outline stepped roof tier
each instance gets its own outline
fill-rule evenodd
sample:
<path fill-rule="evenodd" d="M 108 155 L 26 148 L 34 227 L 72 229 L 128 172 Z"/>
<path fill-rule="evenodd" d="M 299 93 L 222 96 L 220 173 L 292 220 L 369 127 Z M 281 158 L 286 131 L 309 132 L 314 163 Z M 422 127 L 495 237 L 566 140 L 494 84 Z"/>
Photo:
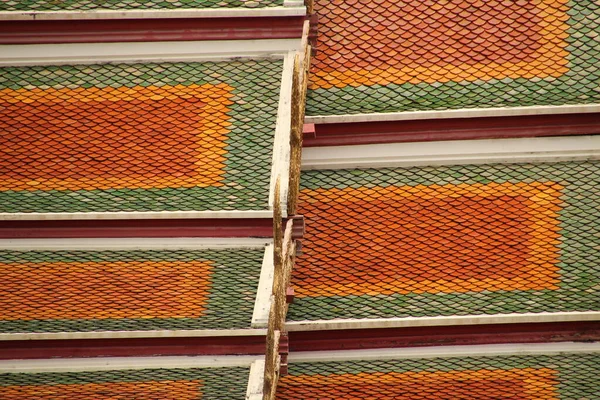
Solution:
<path fill-rule="evenodd" d="M 282 7 L 284 4 L 284 0 L 182 0 L 175 1 L 159 0 L 104 0 L 100 1 L 80 0 L 53 1 L 43 0 L 28 0 L 24 1 L 10 0 L 4 2 L 0 7 L 0 11 L 87 11 L 110 10 L 167 10 L 190 9 L 212 9 L 235 8 L 245 8 L 249 9 L 256 8 Z"/>
<path fill-rule="evenodd" d="M 600 198 L 596 192 L 598 164 L 591 162 L 560 162 L 562 163 L 456 165 L 431 167 L 310 170 L 302 173 L 299 207 L 307 222 L 303 254 L 297 260 L 293 278 L 297 298 L 287 314 L 291 321 L 495 314 L 589 311 L 598 309 L 599 283 L 596 271 L 598 252 L 593 243 L 599 234 Z"/>
<path fill-rule="evenodd" d="M 194 359 L 179 357 L 172 357 L 164 360 L 152 358 L 145 358 L 146 367 L 140 367 L 139 360 L 123 358 L 119 359 L 79 360 L 80 362 L 69 365 L 62 360 L 45 361 L 15 362 L 12 371 L 1 370 L 0 375 L 0 390 L 4 398 L 13 400 L 26 399 L 46 400 L 55 399 L 74 399 L 109 398 L 119 399 L 134 398 L 142 400 L 165 399 L 179 400 L 205 398 L 216 399 L 243 399 L 252 394 L 255 377 L 265 363 L 248 357 L 201 357 Z"/>
<path fill-rule="evenodd" d="M 0 291 L 3 300 L 0 306 L 0 333 L 7 337 L 24 336 L 36 333 L 154 331 L 198 330 L 211 331 L 216 335 L 225 334 L 218 332 L 251 328 L 265 251 L 265 245 L 242 248 L 204 248 L 200 246 L 163 245 L 170 240 L 163 239 L 151 246 L 132 245 L 125 249 L 128 240 L 122 240 L 120 245 L 113 245 L 117 249 L 85 250 L 80 248 L 59 250 L 0 250 L 0 264 L 5 283 Z"/>
<path fill-rule="evenodd" d="M 600 48 L 597 33 L 600 26 L 600 6 L 592 1 L 543 0 L 539 1 L 482 1 L 478 0 L 420 1 L 357 0 L 353 1 L 315 0 L 315 9 L 319 16 L 319 51 L 313 60 L 306 115 L 315 116 L 510 107 L 576 105 L 599 103 L 598 81 L 600 74 L 598 55 Z"/>
<path fill-rule="evenodd" d="M 510 354 L 510 349 L 505 349 L 507 355 L 445 356 L 422 358 L 417 355 L 397 359 L 379 352 L 379 360 L 373 355 L 365 359 L 337 361 L 313 360 L 309 362 L 299 361 L 291 364 L 288 375 L 282 378 L 279 385 L 277 398 L 282 400 L 295 399 L 349 398 L 390 399 L 406 398 L 411 400 L 465 398 L 481 400 L 512 397 L 523 399 L 569 399 L 593 397 L 598 383 L 600 359 L 598 353 L 584 354 L 571 353 L 557 354 Z M 338 352 L 333 358 L 352 357 L 353 352 Z"/>
<path fill-rule="evenodd" d="M 278 113 L 283 65 L 283 59 L 242 59 L 238 61 L 135 63 L 6 67 L 0 69 L 1 128 L 3 132 L 0 148 L 0 211 L 3 216 L 43 213 L 77 213 L 249 211 L 268 210 L 274 142 Z"/>

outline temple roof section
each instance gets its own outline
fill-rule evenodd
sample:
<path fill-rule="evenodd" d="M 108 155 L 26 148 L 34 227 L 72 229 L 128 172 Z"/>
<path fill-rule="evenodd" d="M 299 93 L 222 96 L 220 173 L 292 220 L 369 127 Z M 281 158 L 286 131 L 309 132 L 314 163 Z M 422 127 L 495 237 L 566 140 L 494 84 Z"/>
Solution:
<path fill-rule="evenodd" d="M 305 216 L 306 224 L 302 255 L 297 258 L 292 280 L 296 297 L 288 312 L 289 330 L 313 329 L 312 325 L 330 329 L 366 327 L 355 322 L 371 320 L 369 326 L 388 327 L 421 321 L 430 324 L 460 323 L 461 317 L 471 317 L 470 322 L 489 323 L 499 316 L 507 322 L 553 320 L 552 314 L 583 319 L 597 317 L 600 283 L 595 272 L 600 254 L 595 244 L 600 233 L 600 199 L 597 192 L 599 142 L 591 137 L 476 141 L 455 143 L 463 150 L 462 158 L 452 153 L 454 147 L 446 143 L 414 144 L 405 149 L 407 157 L 389 145 L 353 146 L 337 150 L 349 152 L 355 148 L 360 155 L 336 162 L 336 149 L 316 148 L 306 152 L 302 176 L 298 211 Z M 317 151 L 328 153 L 329 169 L 319 169 L 318 159 L 309 157 Z M 559 150 L 553 153 L 548 149 L 553 142 Z M 389 158 L 384 147 L 398 158 Z M 368 151 L 375 157 L 365 162 Z M 474 154 L 466 152 L 470 145 Z"/>
<path fill-rule="evenodd" d="M 212 240 L 172 238 L 156 239 L 121 239 L 17 240 L 0 242 L 0 267 L 5 283 L 0 291 L 0 337 L 5 340 L 75 337 L 154 337 L 178 331 L 189 336 L 216 336 L 265 334 L 252 327 L 264 327 L 268 318 L 271 282 L 268 275 L 272 268 L 272 247 L 263 239 L 216 239 Z"/>
<path fill-rule="evenodd" d="M 0 20 L 25 20 L 104 19 L 160 18 L 253 17 L 276 17 L 300 15 L 306 15 L 306 9 L 302 0 L 159 0 L 103 0 L 99 1 L 89 0 L 67 0 L 63 1 L 41 0 L 7 0 L 0 3 Z"/>
<path fill-rule="evenodd" d="M 180 400 L 204 398 L 230 400 L 257 400 L 262 398 L 262 388 L 259 384 L 265 362 L 254 356 L 218 356 L 216 357 L 139 357 L 55 360 L 21 360 L 0 362 L 0 392 L 5 400 L 34 399 L 38 400 L 67 399 L 113 398 L 117 399 L 132 398 L 143 400 L 159 399 L 172 400 Z"/>
<path fill-rule="evenodd" d="M 318 52 L 313 61 L 306 114 L 314 121 L 325 121 L 327 116 L 405 113 L 470 109 L 500 109 L 533 108 L 541 106 L 582 106 L 600 103 L 600 93 L 598 89 L 600 42 L 597 35 L 600 24 L 600 6 L 594 1 L 545 0 L 537 1 L 483 1 L 479 0 L 415 1 L 362 0 L 343 1 L 315 0 L 315 9 L 319 16 Z"/>
<path fill-rule="evenodd" d="M 512 397 L 532 400 L 593 398 L 600 383 L 600 353 L 597 345 L 574 345 L 558 343 L 554 345 L 532 345 L 471 346 L 441 347 L 376 351 L 346 351 L 299 354 L 290 355 L 289 375 L 282 377 L 278 387 L 277 400 L 336 398 L 355 399 L 361 398 L 378 399 L 455 399 L 464 398 L 484 400 Z"/>
<path fill-rule="evenodd" d="M 0 70 L 0 128 L 3 132 L 0 142 L 0 219 L 73 218 L 142 218 L 139 216 L 170 218 L 205 217 L 271 218 L 275 179 L 281 178 L 281 196 L 285 202 L 289 162 L 290 104 L 294 51 L 290 41 L 273 41 L 281 44 L 250 56 L 248 50 L 236 56 L 234 43 L 225 54 L 201 55 L 202 49 L 227 49 L 228 42 L 132 45 L 70 45 L 82 51 L 80 61 L 67 54 L 69 64 L 60 63 L 60 46 L 41 45 L 32 51 L 47 54 L 50 59 L 10 56 L 19 53 L 20 46 L 11 46 Z M 133 49 L 149 60 L 134 62 L 137 56 L 126 53 Z M 191 61 L 162 61 L 170 56 L 176 58 L 197 58 Z M 256 48 L 261 42 L 246 45 L 238 41 L 237 47 Z M 111 64 L 111 56 L 92 54 L 114 51 Z M 188 54 L 176 53 L 183 48 Z"/>

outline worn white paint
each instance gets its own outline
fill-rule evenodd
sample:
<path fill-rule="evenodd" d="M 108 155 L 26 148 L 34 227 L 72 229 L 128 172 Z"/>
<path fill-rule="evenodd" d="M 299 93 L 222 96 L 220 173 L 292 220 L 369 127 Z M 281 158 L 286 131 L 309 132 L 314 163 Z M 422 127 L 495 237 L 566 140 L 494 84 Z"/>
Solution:
<path fill-rule="evenodd" d="M 600 136 L 569 136 L 567 137 L 552 137 L 443 141 L 407 143 L 374 144 L 366 145 L 311 147 L 303 149 L 302 160 L 302 170 L 318 169 L 339 169 L 361 167 L 399 167 L 499 163 L 540 162 L 600 159 Z"/>
<path fill-rule="evenodd" d="M 410 111 L 402 112 L 359 114 L 345 115 L 309 116 L 305 117 L 305 123 L 325 124 L 330 123 L 366 122 L 385 121 L 414 120 L 433 119 L 487 117 L 535 115 L 552 114 L 587 113 L 600 112 L 600 104 L 590 104 L 588 105 L 537 106 L 515 107 L 480 108 L 452 110 Z"/>
<path fill-rule="evenodd" d="M 0 20 L 83 20 L 106 19 L 146 19 L 169 18 L 216 18 L 239 17 L 270 17 L 293 16 L 301 16 L 306 14 L 306 9 L 300 1 L 284 1 L 284 7 L 252 8 L 229 8 L 207 9 L 185 9 L 141 10 L 100 10 L 78 11 L 6 11 L 0 12 Z"/>
<path fill-rule="evenodd" d="M 265 247 L 264 255 L 254 308 L 251 323 L 251 328 L 265 328 L 268 326 L 269 314 L 272 302 L 271 298 L 274 276 L 274 262 L 273 258 L 274 254 L 274 248 L 272 244 Z"/>
<path fill-rule="evenodd" d="M 0 213 L 0 220 L 76 220 L 131 219 L 187 219 L 196 218 L 203 219 L 250 218 L 272 218 L 272 210 L 252 210 L 250 211 L 171 211 L 149 212 L 97 212 L 49 213 Z"/>
<path fill-rule="evenodd" d="M 105 339 L 128 338 L 157 338 L 190 337 L 197 337 L 250 336 L 263 336 L 267 334 L 267 329 L 229 329 L 215 330 L 206 329 L 202 330 L 160 330 L 138 331 L 111 331 L 89 332 L 68 332 L 46 333 L 0 333 L 0 340 L 35 340 L 80 339 Z"/>
<path fill-rule="evenodd" d="M 107 43 L 32 44 L 22 45 L 0 45 L 0 66 L 49 65 L 88 64 L 110 62 L 140 62 L 181 61 L 185 62 L 198 61 L 224 61 L 233 59 L 267 57 L 282 58 L 290 51 L 300 49 L 301 39 L 292 39 L 235 40 L 221 41 L 135 42 Z"/>
<path fill-rule="evenodd" d="M 252 363 L 256 362 L 261 357 L 254 355 L 246 355 L 238 356 L 166 356 L 144 357 L 107 357 L 85 358 L 51 359 L 27 360 L 0 360 L 0 373 L 33 373 L 56 372 L 74 372 L 120 370 L 134 370 L 156 368 L 211 368 L 245 366 L 251 367 Z"/>
<path fill-rule="evenodd" d="M 289 51 L 284 60 L 278 110 L 273 149 L 273 154 L 271 176 L 271 183 L 269 197 L 269 207 L 272 209 L 274 202 L 274 196 L 276 183 L 278 178 L 280 183 L 280 195 L 282 214 L 283 217 L 287 216 L 287 198 L 289 186 L 290 146 L 291 124 L 291 104 L 294 68 L 295 51 Z"/>
<path fill-rule="evenodd" d="M 263 400 L 263 391 L 264 377 L 265 363 L 264 359 L 254 361 L 252 364 L 251 363 L 247 390 L 245 400 Z"/>
<path fill-rule="evenodd" d="M 285 326 L 288 331 L 306 331 L 329 330 L 356 329 L 387 328 L 430 326 L 469 325 L 492 324 L 525 323 L 548 322 L 587 321 L 600 321 L 600 311 L 588 311 L 584 312 L 535 313 L 511 314 L 483 315 L 451 316 L 423 317 L 390 318 L 378 319 L 342 319 L 287 322 Z"/>
<path fill-rule="evenodd" d="M 447 357 L 496 356 L 519 355 L 555 355 L 567 353 L 600 353 L 600 343 L 588 343 L 560 342 L 558 343 L 499 344 L 448 346 L 436 346 L 409 348 L 396 348 L 353 350 L 293 352 L 288 356 L 289 363 L 310 362 L 345 361 L 354 360 L 380 360 L 403 359 L 425 359 Z"/>
<path fill-rule="evenodd" d="M 267 238 L 209 238 L 181 237 L 177 238 L 169 237 L 167 238 L 93 238 L 25 239 L 0 239 L 0 250 L 19 250 L 23 251 L 34 250 L 189 250 L 241 248 L 254 249 L 261 249 L 273 241 Z"/>

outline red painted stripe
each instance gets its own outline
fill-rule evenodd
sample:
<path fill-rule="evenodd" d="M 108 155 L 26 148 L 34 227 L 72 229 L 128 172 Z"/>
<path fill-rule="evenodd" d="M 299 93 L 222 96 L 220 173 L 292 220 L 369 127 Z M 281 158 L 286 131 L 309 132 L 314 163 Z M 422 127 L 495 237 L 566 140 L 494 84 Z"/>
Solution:
<path fill-rule="evenodd" d="M 314 134 L 308 127 L 303 142 L 304 147 L 410 142 L 423 142 L 430 141 L 532 137 L 577 135 L 596 134 L 600 133 L 600 113 L 578 114 L 545 115 L 525 116 L 440 119 L 417 120 L 407 121 L 387 121 L 319 124 L 315 125 Z"/>
<path fill-rule="evenodd" d="M 506 324 L 499 324 L 456 326 L 368 329 L 290 332 L 290 352 L 309 351 L 340 350 L 433 346 L 448 345 L 466 345 L 516 343 L 532 343 L 578 341 L 600 341 L 600 321 L 584 322 Z"/>
<path fill-rule="evenodd" d="M 4 21 L 0 26 L 0 44 L 66 43 L 117 42 L 186 41 L 199 40 L 232 40 L 301 38 L 305 16 L 288 16 L 286 17 L 250 17 L 163 19 L 85 20 L 20 21 Z"/>
<path fill-rule="evenodd" d="M 36 220 L 14 221 L 0 221 L 0 238 L 76 238 L 80 237 L 95 238 L 160 237 L 263 237 L 268 238 L 273 236 L 272 218 L 250 218 L 248 219 L 180 219 L 158 220 L 147 219 L 111 220 Z M 294 216 L 293 235 L 293 239 L 301 239 L 304 233 L 304 220 L 302 216 Z"/>
<path fill-rule="evenodd" d="M 122 339 L 91 339 L 0 341 L 0 359 L 34 359 L 84 357 L 109 357 L 152 356 L 161 355 L 166 356 L 211 355 L 264 354 L 266 345 L 265 336 L 224 337 L 170 338 Z"/>

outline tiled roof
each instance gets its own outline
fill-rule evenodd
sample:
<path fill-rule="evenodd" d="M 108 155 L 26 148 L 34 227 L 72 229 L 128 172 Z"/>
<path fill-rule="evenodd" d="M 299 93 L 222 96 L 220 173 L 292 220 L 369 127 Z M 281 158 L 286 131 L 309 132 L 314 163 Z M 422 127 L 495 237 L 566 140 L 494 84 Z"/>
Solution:
<path fill-rule="evenodd" d="M 0 272 L 4 280 L 0 290 L 0 332 L 7 333 L 37 332 L 153 330 L 250 328 L 251 321 L 263 257 L 264 249 L 227 249 L 223 250 L 203 250 L 67 251 L 24 251 L 0 250 Z"/>
<path fill-rule="evenodd" d="M 428 399 L 467 399 L 488 400 L 513 398 L 526 400 L 583 399 L 596 398 L 600 377 L 600 356 L 591 354 L 551 355 L 469 357 L 373 361 L 353 361 L 310 363 L 290 363 L 288 375 L 280 378 L 277 399 L 285 400 L 298 399 L 409 399 L 413 400 Z"/>
<path fill-rule="evenodd" d="M 0 374 L 0 397 L 4 400 L 51 400 L 108 399 L 123 400 L 128 399 L 151 400 L 155 399 L 174 400 L 182 400 L 203 398 L 210 399 L 224 399 L 229 400 L 244 399 L 248 380 L 249 367 L 222 367 L 217 368 L 155 369 L 94 371 L 86 372 L 32 373 L 16 373 Z"/>
<path fill-rule="evenodd" d="M 315 8 L 319 15 L 319 51 L 313 62 L 306 115 L 322 115 L 395 112 L 402 111 L 547 105 L 583 104 L 600 102 L 598 83 L 600 76 L 600 41 L 597 36 L 600 25 L 600 4 L 590 1 L 542 0 L 535 2 L 525 1 L 477 0 L 421 1 L 363 0 L 341 1 L 315 0 Z"/>
<path fill-rule="evenodd" d="M 277 6 L 283 6 L 283 0 L 102 0 L 98 1 L 92 0 L 65 0 L 61 1 L 45 0 L 6 0 L 0 3 L 0 11 L 77 11 L 120 10 L 145 10 L 168 9 L 204 9 L 227 8 L 261 8 Z"/>
<path fill-rule="evenodd" d="M 600 287 L 597 267 L 600 256 L 596 238 L 600 235 L 600 197 L 597 191 L 600 164 L 592 162 L 566 162 L 542 164 L 475 165 L 382 169 L 303 171 L 298 212 L 306 217 L 307 224 L 303 244 L 303 253 L 297 260 L 293 276 L 296 298 L 288 313 L 289 320 L 310 320 L 344 318 L 374 318 L 598 310 Z"/>
<path fill-rule="evenodd" d="M 246 60 L 231 62 L 202 62 L 182 63 L 9 67 L 0 70 L 0 213 L 57 212 L 267 210 L 273 139 L 277 114 L 282 67 L 282 60 Z"/>

